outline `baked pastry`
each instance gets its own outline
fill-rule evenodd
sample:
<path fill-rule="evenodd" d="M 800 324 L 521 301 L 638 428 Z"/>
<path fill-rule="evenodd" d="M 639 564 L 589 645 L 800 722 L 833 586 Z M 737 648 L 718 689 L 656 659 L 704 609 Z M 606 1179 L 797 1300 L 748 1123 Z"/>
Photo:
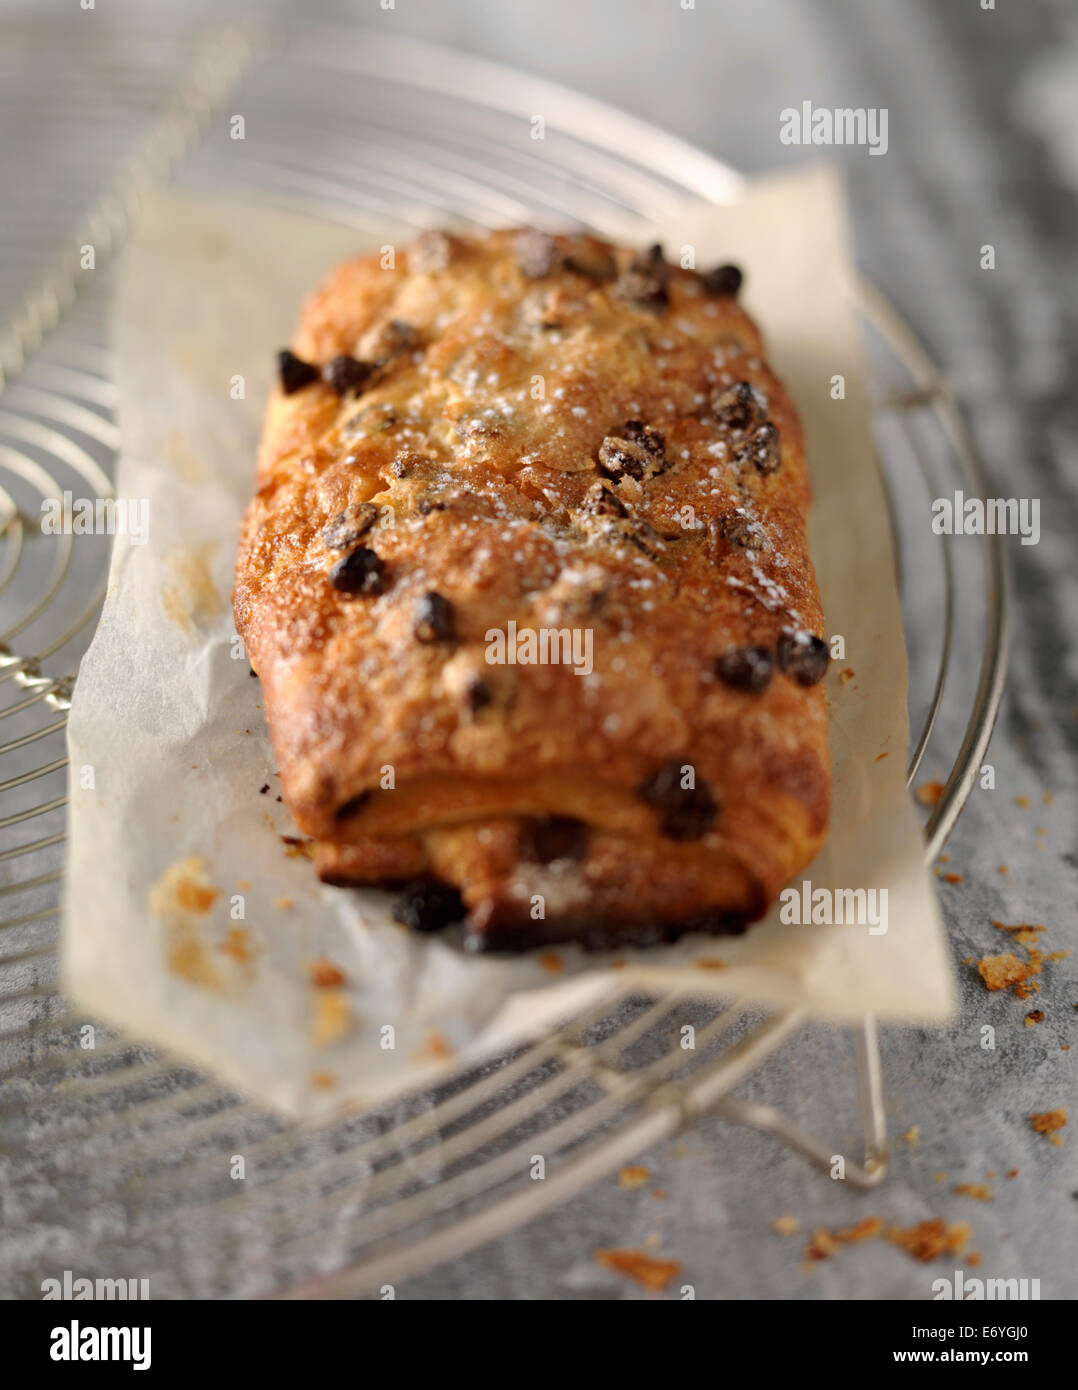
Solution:
<path fill-rule="evenodd" d="M 800 424 L 786 393 L 764 362 L 759 334 L 736 300 L 741 275 L 731 266 L 704 275 L 667 264 L 659 247 L 635 253 L 589 237 L 522 230 L 472 237 L 426 232 L 409 250 L 345 263 L 308 300 L 268 409 L 255 494 L 242 526 L 234 598 L 236 624 L 260 678 L 284 798 L 328 883 L 403 887 L 399 918 L 423 930 L 465 917 L 464 940 L 474 948 L 514 949 L 572 939 L 594 946 L 671 939 L 688 930 L 737 931 L 762 914 L 788 877 L 812 858 L 827 831 L 829 791 L 822 615 L 806 541 L 807 481 Z"/>

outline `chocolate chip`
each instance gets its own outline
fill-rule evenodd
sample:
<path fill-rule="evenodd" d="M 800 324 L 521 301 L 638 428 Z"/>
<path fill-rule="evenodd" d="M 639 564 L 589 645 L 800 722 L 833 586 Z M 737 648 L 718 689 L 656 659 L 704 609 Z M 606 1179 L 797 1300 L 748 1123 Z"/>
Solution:
<path fill-rule="evenodd" d="M 756 693 L 763 690 L 770 682 L 774 667 L 774 659 L 770 650 L 762 646 L 732 647 L 718 657 L 715 664 L 715 672 L 724 683 L 735 689 Z"/>
<path fill-rule="evenodd" d="M 579 861 L 586 855 L 588 828 L 584 823 L 574 818 L 554 816 L 532 819 L 524 826 L 522 850 L 529 858 L 541 864 L 549 864 L 557 860 Z"/>
<path fill-rule="evenodd" d="M 319 369 L 301 359 L 289 350 L 285 349 L 278 352 L 278 369 L 281 388 L 285 395 L 290 395 L 319 379 Z"/>
<path fill-rule="evenodd" d="M 615 279 L 617 272 L 616 262 L 609 246 L 600 242 L 582 239 L 574 244 L 564 259 L 565 268 L 598 283 L 602 283 Z"/>
<path fill-rule="evenodd" d="M 665 550 L 665 543 L 663 538 L 656 529 L 646 522 L 642 523 L 626 531 L 626 539 L 650 558 L 654 560 Z"/>
<path fill-rule="evenodd" d="M 800 630 L 793 633 L 785 633 L 780 636 L 777 648 L 778 663 L 781 670 L 801 685 L 810 686 L 822 680 L 828 669 L 830 658 L 828 646 L 822 639 L 806 631 Z"/>
<path fill-rule="evenodd" d="M 618 434 L 605 437 L 599 449 L 598 458 L 600 470 L 607 478 L 618 479 L 626 475 L 638 479 L 654 476 L 666 467 L 665 440 L 662 432 L 635 420 L 625 422 Z"/>
<path fill-rule="evenodd" d="M 414 630 L 417 640 L 423 643 L 431 643 L 455 640 L 455 620 L 453 605 L 440 594 L 432 591 L 421 596 L 416 602 L 414 608 Z"/>
<path fill-rule="evenodd" d="M 711 403 L 712 410 L 719 424 L 724 428 L 734 430 L 745 430 L 766 420 L 767 402 L 763 394 L 749 382 L 743 381 L 726 387 L 714 394 Z"/>
<path fill-rule="evenodd" d="M 707 783 L 700 781 L 693 787 L 682 787 L 683 768 L 692 767 L 687 758 L 675 758 L 665 764 L 638 788 L 638 795 L 659 813 L 662 833 L 672 840 L 685 841 L 701 838 L 713 825 L 720 808 Z"/>
<path fill-rule="evenodd" d="M 324 366 L 322 372 L 323 378 L 339 396 L 360 392 L 369 380 L 373 372 L 373 366 L 348 355 L 338 355 Z"/>
<path fill-rule="evenodd" d="M 559 249 L 557 241 L 553 236 L 534 228 L 525 228 L 517 234 L 514 240 L 514 251 L 518 266 L 527 279 L 539 279 L 551 275 L 559 262 Z"/>
<path fill-rule="evenodd" d="M 457 889 L 431 876 L 422 876 L 409 883 L 393 910 L 393 916 L 396 921 L 422 932 L 433 932 L 461 919 L 466 913 L 460 894 Z"/>
<path fill-rule="evenodd" d="M 665 262 L 661 244 L 656 244 L 634 256 L 628 268 L 619 278 L 614 288 L 617 295 L 622 298 L 648 308 L 662 308 L 668 301 L 668 284 L 672 271 L 670 266 Z"/>
<path fill-rule="evenodd" d="M 740 268 L 732 264 L 725 264 L 714 268 L 703 277 L 705 287 L 710 293 L 721 296 L 734 296 L 738 294 L 743 280 L 743 276 Z"/>
<path fill-rule="evenodd" d="M 377 595 L 383 593 L 385 577 L 385 568 L 379 556 L 372 549 L 360 546 L 334 564 L 329 573 L 329 580 L 335 589 L 349 595 Z"/>
<path fill-rule="evenodd" d="M 489 685 L 481 679 L 477 678 L 469 683 L 465 693 L 465 697 L 470 710 L 474 715 L 493 703 L 494 697 Z"/>
<path fill-rule="evenodd" d="M 734 509 L 709 520 L 708 525 L 709 538 L 713 549 L 722 552 L 724 542 L 742 549 L 761 550 L 766 548 L 766 536 L 760 523 L 753 520 L 741 509 Z"/>
<path fill-rule="evenodd" d="M 665 460 L 665 436 L 661 431 L 638 420 L 629 420 L 623 425 L 620 432 L 622 436 L 640 445 L 659 460 Z"/>
<path fill-rule="evenodd" d="M 337 809 L 334 816 L 335 821 L 343 821 L 355 815 L 366 803 L 369 799 L 370 791 L 364 791 L 342 803 Z"/>
<path fill-rule="evenodd" d="M 444 269 L 449 265 L 452 254 L 452 242 L 445 233 L 437 230 L 430 230 L 420 235 L 408 252 L 408 270 L 420 273 L 431 273 Z"/>
<path fill-rule="evenodd" d="M 766 475 L 777 471 L 781 464 L 781 443 L 778 429 L 772 422 L 766 422 L 756 428 L 737 452 L 735 459 L 738 464 L 751 464 L 759 473 Z"/>
<path fill-rule="evenodd" d="M 584 498 L 584 509 L 591 514 L 602 517 L 624 518 L 628 516 L 628 510 L 616 495 L 601 481 L 596 481 L 589 489 Z"/>
<path fill-rule="evenodd" d="M 354 508 L 343 511 L 326 524 L 322 532 L 322 541 L 327 548 L 335 550 L 346 550 L 356 543 L 374 524 L 377 519 L 377 509 L 372 503 L 364 502 Z"/>

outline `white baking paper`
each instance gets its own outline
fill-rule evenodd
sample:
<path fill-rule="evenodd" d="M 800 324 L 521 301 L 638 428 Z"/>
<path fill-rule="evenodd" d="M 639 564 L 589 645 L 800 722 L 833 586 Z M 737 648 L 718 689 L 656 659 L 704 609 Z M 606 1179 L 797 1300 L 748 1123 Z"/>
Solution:
<path fill-rule="evenodd" d="M 472 957 L 444 938 L 414 935 L 391 921 L 387 894 L 322 887 L 309 861 L 280 837 L 296 833 L 281 802 L 260 697 L 232 625 L 230 595 L 238 521 L 251 493 L 255 452 L 276 349 L 288 341 L 302 296 L 337 259 L 373 248 L 355 231 L 248 204 L 163 193 L 149 200 L 122 269 L 114 322 L 122 443 L 116 494 L 149 502 L 148 541 L 117 535 L 102 622 L 79 673 L 70 720 L 70 849 L 64 913 L 64 988 L 87 1009 L 206 1066 L 263 1103 L 296 1115 L 381 1097 L 516 1036 L 545 1030 L 564 1014 L 625 987 L 734 995 L 765 1004 L 803 1005 L 817 1017 L 943 1021 L 952 1008 L 952 984 L 917 818 L 903 784 L 907 737 L 905 656 L 885 501 L 874 460 L 858 354 L 840 189 L 834 175 L 822 170 L 752 185 L 741 203 L 717 209 L 694 204 L 656 230 L 671 254 L 691 245 L 700 266 L 731 259 L 746 269 L 745 304 L 763 328 L 770 358 L 804 416 L 815 497 L 810 535 L 829 633 L 844 637 L 846 658 L 833 661 L 828 680 L 834 777 L 833 825 L 826 848 L 794 885 L 887 891 L 886 932 L 859 925 L 781 925 L 777 911 L 741 938 L 693 938 L 656 950 L 589 956 L 571 947 L 514 958 Z M 388 223 L 379 244 L 404 238 Z M 845 399 L 833 399 L 836 377 L 844 379 Z"/>

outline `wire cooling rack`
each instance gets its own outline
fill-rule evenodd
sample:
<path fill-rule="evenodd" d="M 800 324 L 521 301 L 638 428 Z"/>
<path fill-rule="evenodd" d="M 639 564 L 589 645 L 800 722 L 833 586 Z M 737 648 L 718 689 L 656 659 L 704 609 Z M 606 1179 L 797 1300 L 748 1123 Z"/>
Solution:
<path fill-rule="evenodd" d="M 38 1297 L 41 1279 L 68 1268 L 83 1276 L 150 1278 L 152 1297 L 278 1293 L 339 1296 L 376 1290 L 476 1246 L 572 1195 L 708 1110 L 769 1132 L 822 1164 L 837 1150 L 791 1124 L 782 1111 L 731 1092 L 805 1022 L 801 1012 L 628 994 L 575 1019 L 562 1030 L 382 1108 L 315 1125 L 290 1125 L 170 1058 L 70 1012 L 55 986 L 65 798 L 64 716 L 104 592 L 108 537 L 41 535 L 41 499 L 108 495 L 118 440 L 106 329 L 110 249 L 121 243 L 147 182 L 159 178 L 293 206 L 373 231 L 388 218 L 418 228 L 461 218 L 482 225 L 571 222 L 622 237 L 689 196 L 722 202 L 738 193 L 739 176 L 682 142 L 562 88 L 418 43 L 307 26 L 300 33 L 226 29 L 191 38 L 94 31 L 87 26 L 17 32 L 2 102 L 63 114 L 79 151 L 72 200 L 14 222 L 0 247 L 0 476 L 0 1185 L 6 1217 L 0 1247 L 5 1293 Z M 949 387 L 901 319 L 867 284 L 860 288 L 881 465 L 888 485 L 910 655 L 911 781 L 925 760 L 945 786 L 925 825 L 926 856 L 936 857 L 979 773 L 1002 690 L 1006 643 L 1006 562 L 999 537 L 931 537 L 923 523 L 929 500 L 957 489 L 983 497 L 985 482 Z M 869 1017 L 852 1034 L 864 1154 L 847 1164 L 847 1180 L 865 1187 L 881 1181 L 887 1162 L 876 1025 Z M 228 136 L 231 114 L 247 123 L 242 160 Z M 528 137 L 532 116 L 543 115 L 548 138 L 539 149 Z M 686 1021 L 697 1027 L 694 1052 L 678 1045 Z M 79 248 L 96 247 L 95 273 L 86 275 Z M 546 1179 L 530 1179 L 533 1155 L 544 1155 Z M 230 1178 L 232 1156 L 245 1157 L 245 1181 Z"/>

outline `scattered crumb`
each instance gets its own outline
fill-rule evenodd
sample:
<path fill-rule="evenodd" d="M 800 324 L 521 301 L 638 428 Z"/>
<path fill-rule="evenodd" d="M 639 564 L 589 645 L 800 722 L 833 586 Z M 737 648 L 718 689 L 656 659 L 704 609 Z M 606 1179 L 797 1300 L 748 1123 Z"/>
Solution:
<path fill-rule="evenodd" d="M 1020 983 L 1035 973 L 1033 965 L 1021 961 L 1012 953 L 1003 953 L 998 955 L 982 957 L 976 966 L 989 992 L 998 991 Z"/>
<path fill-rule="evenodd" d="M 646 1184 L 650 1178 L 650 1170 L 643 1166 L 626 1166 L 619 1171 L 618 1182 L 620 1187 L 628 1189 L 637 1188 Z"/>
<path fill-rule="evenodd" d="M 805 1252 L 806 1259 L 815 1263 L 832 1256 L 843 1245 L 858 1243 L 878 1236 L 883 1228 L 882 1221 L 877 1218 L 866 1218 L 852 1227 L 833 1232 L 820 1228 L 814 1231 Z"/>
<path fill-rule="evenodd" d="M 639 1250 L 623 1249 L 600 1249 L 595 1252 L 594 1259 L 606 1267 L 630 1278 L 647 1288 L 658 1291 L 665 1288 L 682 1270 L 679 1261 L 656 1259 Z"/>
<path fill-rule="evenodd" d="M 541 954 L 538 959 L 540 966 L 544 969 L 551 973 L 559 973 L 563 971 L 565 967 L 564 961 L 561 956 L 552 951 Z"/>
<path fill-rule="evenodd" d="M 1055 799 L 1054 794 L 1050 791 L 1045 791 L 1042 796 L 1042 802 L 1047 805 L 1053 803 Z"/>
<path fill-rule="evenodd" d="M 281 840 L 286 848 L 286 857 L 291 858 L 305 858 L 313 861 L 315 851 L 315 842 L 311 840 L 305 840 L 295 837 L 281 835 Z"/>
<path fill-rule="evenodd" d="M 323 989 L 314 996 L 314 1018 L 313 1031 L 315 1043 L 319 1046 L 326 1046 L 338 1040 L 348 1032 L 351 1022 L 351 1008 L 347 993 L 338 989 Z"/>
<path fill-rule="evenodd" d="M 311 1086 L 315 1089 L 332 1089 L 336 1084 L 336 1078 L 333 1072 L 327 1071 L 315 1071 L 311 1077 Z"/>
<path fill-rule="evenodd" d="M 962 964 L 969 965 L 974 963 L 975 957 L 969 956 L 962 958 Z"/>
<path fill-rule="evenodd" d="M 970 1251 L 965 1258 L 965 1262 L 968 1266 L 976 1268 L 981 1264 L 982 1257 L 978 1251 Z"/>
<path fill-rule="evenodd" d="M 878 1218 L 866 1218 L 851 1227 L 836 1233 L 836 1238 L 841 1244 L 856 1243 L 877 1236 L 883 1230 L 882 1221 Z"/>
<path fill-rule="evenodd" d="M 425 1049 L 428 1054 L 440 1060 L 448 1058 L 453 1055 L 452 1047 L 442 1034 L 435 1031 L 430 1033 L 425 1042 Z"/>
<path fill-rule="evenodd" d="M 1029 797 L 1023 794 L 1018 794 L 1014 799 L 1016 805 L 1022 809 L 1028 809 L 1032 806 Z"/>
<path fill-rule="evenodd" d="M 1046 1016 L 1043 1010 L 1032 1010 L 1025 1015 L 1024 1023 L 1026 1027 L 1031 1027 L 1043 1023 Z"/>
<path fill-rule="evenodd" d="M 1015 1167 L 1007 1171 L 1007 1178 L 1011 1180 L 1015 1179 L 1019 1174 L 1020 1170 L 1016 1167 Z"/>
<path fill-rule="evenodd" d="M 344 985 L 346 977 L 339 967 L 331 961 L 325 958 L 313 960 L 307 963 L 307 968 L 312 984 L 319 988 L 332 988 Z"/>
<path fill-rule="evenodd" d="M 949 855 L 945 853 L 941 853 L 938 858 L 938 862 L 942 864 L 949 863 L 950 859 Z"/>
<path fill-rule="evenodd" d="M 655 1188 L 651 1194 L 654 1199 L 661 1200 L 666 1200 L 668 1195 L 666 1189 L 660 1188 Z"/>
<path fill-rule="evenodd" d="M 705 970 L 718 971 L 726 968 L 724 961 L 716 957 L 706 957 L 698 959 L 694 962 L 697 968 Z"/>
<path fill-rule="evenodd" d="M 784 1214 L 771 1223 L 771 1228 L 777 1233 L 784 1236 L 790 1235 L 796 1233 L 799 1229 L 800 1222 L 793 1216 L 788 1214 Z"/>
<path fill-rule="evenodd" d="M 902 1136 L 902 1141 L 909 1145 L 914 1145 L 918 1143 L 920 1139 L 920 1130 L 918 1126 L 912 1125 Z"/>
<path fill-rule="evenodd" d="M 1065 1108 L 1061 1107 L 1052 1111 L 1046 1112 L 1034 1112 L 1029 1117 L 1033 1130 L 1038 1133 L 1051 1136 L 1066 1126 L 1067 1120 Z"/>
<path fill-rule="evenodd" d="M 218 944 L 218 950 L 239 962 L 246 963 L 252 959 L 252 953 L 249 942 L 249 934 L 248 929 L 240 926 L 233 926 L 228 932 L 224 941 Z"/>
<path fill-rule="evenodd" d="M 222 987 L 223 979 L 206 943 L 200 933 L 200 918 L 206 913 L 221 893 L 209 883 L 204 860 L 197 856 L 189 856 L 169 866 L 150 890 L 148 897 L 150 913 L 163 922 L 166 930 L 166 949 L 169 968 L 177 976 L 203 988 L 217 989 Z"/>
<path fill-rule="evenodd" d="M 645 1248 L 650 1250 L 658 1248 L 662 1242 L 662 1235 L 658 1232 L 653 1232 L 644 1238 L 643 1244 Z"/>
<path fill-rule="evenodd" d="M 855 674 L 853 670 L 849 668 L 845 668 L 840 674 L 839 679 L 845 683 L 851 681 L 855 678 Z"/>
<path fill-rule="evenodd" d="M 806 1260 L 812 1262 L 818 1262 L 831 1257 L 839 1248 L 833 1236 L 824 1227 L 815 1231 L 805 1251 Z"/>
<path fill-rule="evenodd" d="M 927 1220 L 907 1228 L 889 1227 L 886 1234 L 889 1241 L 907 1252 L 912 1258 L 929 1263 L 944 1254 L 960 1254 L 971 1237 L 972 1231 L 968 1223 L 946 1224 L 941 1218 Z"/>
<path fill-rule="evenodd" d="M 1004 864 L 999 864 L 997 871 L 1002 875 L 1006 875 L 1010 872 L 1008 866 Z"/>
<path fill-rule="evenodd" d="M 937 805 L 944 789 L 944 783 L 937 779 L 932 779 L 918 786 L 915 793 L 916 800 L 922 805 L 928 807 L 933 807 Z"/>
<path fill-rule="evenodd" d="M 294 906 L 294 899 L 290 896 L 280 896 L 274 899 L 274 906 L 281 910 L 291 910 Z"/>
<path fill-rule="evenodd" d="M 952 873 L 946 873 L 941 876 L 944 881 L 955 885 L 960 884 L 963 880 L 962 874 Z"/>
<path fill-rule="evenodd" d="M 889 756 L 889 753 L 885 751 L 876 756 L 876 761 L 881 761 L 885 759 Z"/>
<path fill-rule="evenodd" d="M 934 1179 L 938 1184 L 947 1180 L 947 1172 L 940 1170 L 934 1173 Z"/>
<path fill-rule="evenodd" d="M 626 967 L 627 963 L 624 959 L 610 962 L 609 967 L 611 969 L 622 969 Z"/>
<path fill-rule="evenodd" d="M 977 1184 L 964 1183 L 955 1185 L 952 1189 L 953 1193 L 969 1197 L 979 1201 L 986 1202 L 994 1200 L 994 1193 L 987 1183 Z"/>

